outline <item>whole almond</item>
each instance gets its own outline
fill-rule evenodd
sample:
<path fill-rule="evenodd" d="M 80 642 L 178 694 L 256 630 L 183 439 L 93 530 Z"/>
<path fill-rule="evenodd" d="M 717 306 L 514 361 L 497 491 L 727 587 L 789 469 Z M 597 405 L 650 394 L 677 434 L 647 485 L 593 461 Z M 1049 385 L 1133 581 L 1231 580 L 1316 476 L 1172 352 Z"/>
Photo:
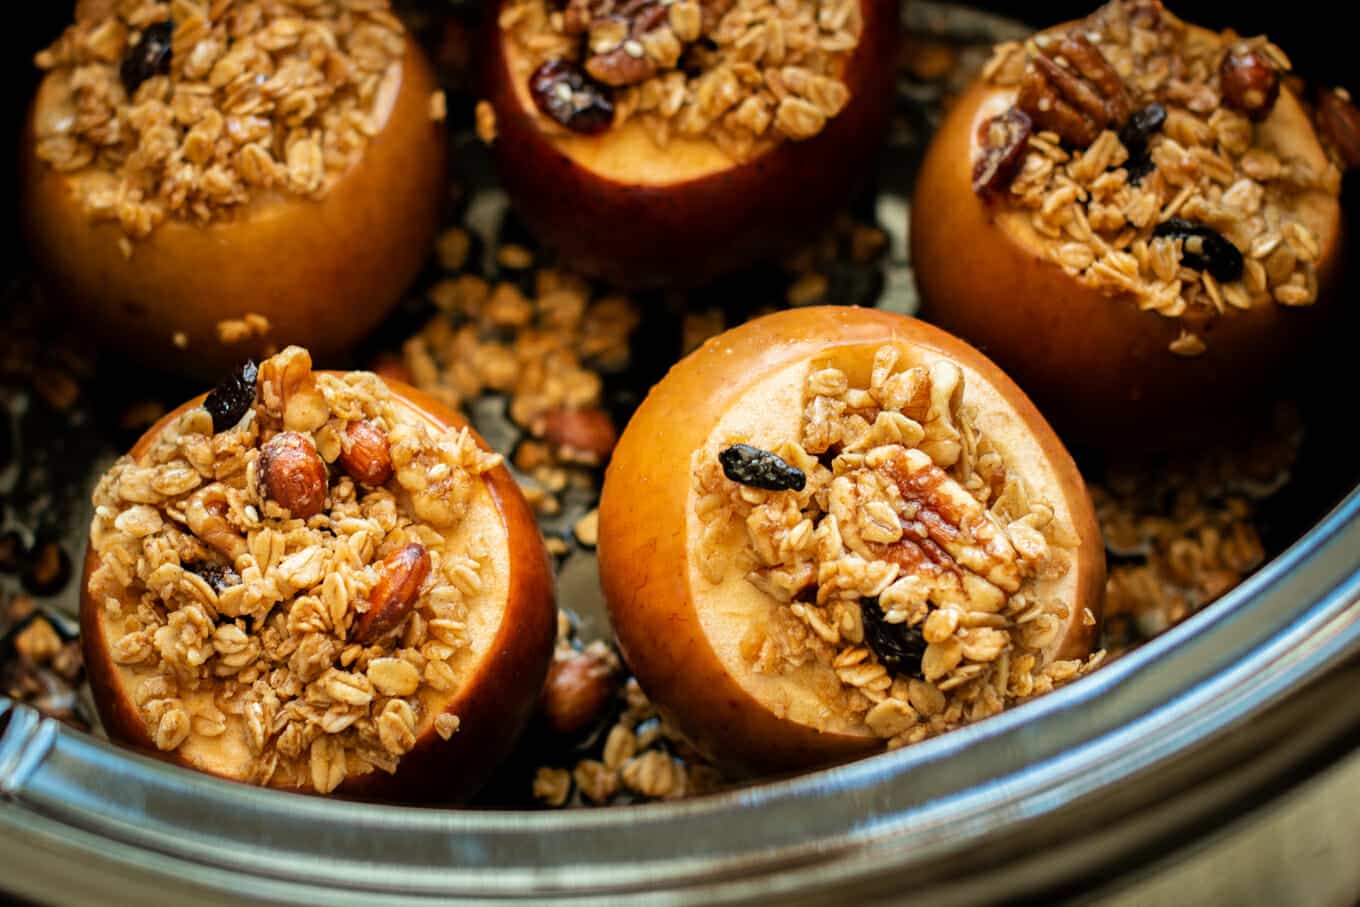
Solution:
<path fill-rule="evenodd" d="M 1318 92 L 1315 116 L 1319 132 L 1340 158 L 1346 168 L 1360 168 L 1360 111 L 1347 96 L 1333 90 L 1323 89 Z"/>
<path fill-rule="evenodd" d="M 412 543 L 394 551 L 385 558 L 381 566 L 379 579 L 371 589 L 368 598 L 370 608 L 359 618 L 352 635 L 352 640 L 367 646 L 400 625 L 410 613 L 418 599 L 421 587 L 431 571 L 431 557 L 423 545 Z"/>
<path fill-rule="evenodd" d="M 328 478 L 327 468 L 310 437 L 296 432 L 282 432 L 265 443 L 261 450 L 257 466 L 260 479 L 266 496 L 288 511 L 295 518 L 307 519 L 324 509 L 327 492 Z"/>
<path fill-rule="evenodd" d="M 543 435 L 546 440 L 564 449 L 562 453 L 565 459 L 573 459 L 591 465 L 598 465 L 607 459 L 617 442 L 618 434 L 608 414 L 598 408 L 573 409 L 561 408 L 548 411 L 544 416 Z"/>
<path fill-rule="evenodd" d="M 562 735 L 572 735 L 588 727 L 603 711 L 616 690 L 618 677 L 613 665 L 609 661 L 589 652 L 582 652 L 552 662 L 548 672 L 541 703 L 545 718 L 552 731 Z"/>
<path fill-rule="evenodd" d="M 377 423 L 367 420 L 350 422 L 346 430 L 346 440 L 338 460 L 345 472 L 361 484 L 370 487 L 377 487 L 386 483 L 394 473 L 389 442 L 385 432 Z"/>

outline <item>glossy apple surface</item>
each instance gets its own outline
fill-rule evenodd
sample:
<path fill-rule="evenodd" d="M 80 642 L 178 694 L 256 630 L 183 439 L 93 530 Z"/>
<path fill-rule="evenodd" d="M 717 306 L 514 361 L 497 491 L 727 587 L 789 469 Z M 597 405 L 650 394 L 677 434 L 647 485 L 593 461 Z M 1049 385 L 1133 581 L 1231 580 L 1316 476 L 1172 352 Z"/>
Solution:
<path fill-rule="evenodd" d="M 221 374 L 244 359 L 293 343 L 309 347 L 319 363 L 330 361 L 369 334 L 397 302 L 426 260 L 437 226 L 444 185 L 444 124 L 430 118 L 430 97 L 439 87 L 420 47 L 408 40 L 406 54 L 381 92 L 375 119 L 380 125 L 361 158 L 319 201 L 274 192 L 260 196 L 236 212 L 206 224 L 168 218 L 143 239 L 133 241 L 130 259 L 119 246 L 125 234 L 116 222 L 90 220 L 73 189 L 73 180 L 88 176 L 60 174 L 35 156 L 34 118 L 54 114 L 54 74 L 42 83 L 24 134 L 20 157 L 23 174 L 22 213 L 30 249 L 58 303 L 69 308 L 105 348 L 117 350 L 157 369 L 204 377 Z M 217 336 L 217 324 L 250 313 L 266 316 L 273 329 L 262 339 L 224 345 Z"/>
<path fill-rule="evenodd" d="M 1054 658 L 1081 658 L 1090 652 L 1097 627 L 1080 619 L 1085 608 L 1098 616 L 1104 581 L 1103 546 L 1083 481 L 1065 448 L 1022 392 L 989 361 L 956 338 L 914 319 L 869 309 L 818 307 L 790 310 L 755 320 L 718 336 L 675 366 L 648 396 L 624 432 L 608 469 L 600 511 L 599 561 L 611 619 L 625 657 L 650 699 L 702 750 L 723 765 L 758 772 L 788 771 L 841 761 L 880 750 L 884 742 L 845 717 L 828 717 L 811 690 L 817 683 L 838 682 L 828 667 L 815 665 L 784 674 L 757 674 L 740 650 L 740 641 L 753 621 L 766 621 L 781 605 L 734 572 L 716 586 L 706 581 L 698 563 L 702 525 L 697 515 L 692 457 L 717 433 L 796 439 L 803 414 L 803 381 L 812 363 L 829 361 L 867 379 L 875 350 L 886 343 L 897 346 L 907 365 L 949 360 L 965 372 L 965 400 L 979 409 L 979 420 L 1010 465 L 1073 526 L 1080 540 L 1071 569 L 1052 593 L 1071 604 L 1069 621 L 1048 654 Z"/>
<path fill-rule="evenodd" d="M 491 541 L 492 571 L 468 618 L 469 655 L 454 662 L 460 684 L 447 695 L 426 689 L 420 693 L 425 707 L 414 748 L 401 758 L 394 775 L 379 771 L 347 777 L 335 792 L 337 796 L 427 804 L 462 801 L 474 793 L 509 753 L 534 709 L 550 662 L 556 629 L 551 570 L 534 515 L 504 465 L 482 475 L 467 517 L 448 537 L 454 545 L 472 536 Z M 249 773 L 252 760 L 240 718 L 229 720 L 227 732 L 217 739 L 193 735 L 174 753 L 159 753 L 135 702 L 135 690 L 146 672 L 117 664 L 111 656 L 111 633 L 102 605 L 89 594 L 89 579 L 99 562 L 91 548 L 86 559 L 81 602 L 81 634 L 86 670 L 103 725 L 111 738 L 176 764 L 238 781 Z M 467 422 L 434 399 L 403 383 L 387 380 L 393 395 L 410 413 L 439 429 L 462 429 Z M 185 410 L 202 404 L 202 397 L 188 402 L 153 426 L 129 452 L 134 458 L 145 452 L 159 433 Z M 459 716 L 460 729 L 446 741 L 433 729 L 434 717 L 445 712 Z"/>

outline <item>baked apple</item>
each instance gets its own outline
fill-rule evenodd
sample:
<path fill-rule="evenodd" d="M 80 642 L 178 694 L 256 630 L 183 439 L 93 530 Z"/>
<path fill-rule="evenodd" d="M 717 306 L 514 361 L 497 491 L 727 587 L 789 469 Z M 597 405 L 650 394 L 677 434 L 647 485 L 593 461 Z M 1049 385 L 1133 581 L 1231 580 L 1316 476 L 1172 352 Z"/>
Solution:
<path fill-rule="evenodd" d="M 544 242 L 560 251 L 573 267 L 626 286 L 692 285 L 757 259 L 781 254 L 817 233 L 872 171 L 891 111 L 898 16 L 896 0 L 837 0 L 823 4 L 761 0 L 569 0 L 560 12 L 546 0 L 502 0 L 492 22 L 484 79 L 488 119 L 494 111 L 494 149 L 501 178 L 520 214 Z"/>
<path fill-rule="evenodd" d="M 1288 58 L 1263 38 L 1246 39 L 1185 24 L 1152 0 L 1116 0 L 1084 20 L 1048 29 L 1023 44 L 1001 44 L 979 80 L 950 111 L 927 154 L 916 185 L 911 228 L 912 253 L 926 317 L 978 345 L 1024 387 L 1065 435 L 1104 445 L 1162 446 L 1194 433 L 1225 408 L 1253 397 L 1310 340 L 1337 282 L 1342 246 L 1339 172 L 1320 145 L 1313 123 L 1286 81 Z"/>
<path fill-rule="evenodd" d="M 246 366 L 211 394 L 192 400 L 157 423 L 98 483 L 81 603 L 82 646 L 95 701 L 109 737 L 211 775 L 292 790 L 414 802 L 443 802 L 469 797 L 507 753 L 534 709 L 551 657 L 556 621 L 549 564 L 533 515 L 501 461 L 459 417 L 418 390 L 368 373 L 312 372 L 307 352 L 292 346 L 259 366 Z"/>
<path fill-rule="evenodd" d="M 816 307 L 769 315 L 715 337 L 672 369 L 636 412 L 615 450 L 602 493 L 598 550 L 604 592 L 622 651 L 648 696 L 707 756 L 730 768 L 761 772 L 803 769 L 910 743 L 998 712 L 1090 669 L 1105 570 L 1102 543 L 1084 484 L 1066 450 L 1022 392 L 981 354 L 946 333 L 904 316 L 866 309 Z"/>
<path fill-rule="evenodd" d="M 23 137 L 23 218 L 33 255 L 60 302 L 97 330 L 102 343 L 162 369 L 217 376 L 236 363 L 297 341 L 327 360 L 367 335 L 391 309 L 424 263 L 436 226 L 443 189 L 444 141 L 431 66 L 383 3 L 366 4 L 364 12 L 340 12 L 335 3 L 227 5 L 211 21 L 195 15 L 171 23 L 171 3 L 84 4 L 77 22 L 36 60 L 45 71 Z"/>

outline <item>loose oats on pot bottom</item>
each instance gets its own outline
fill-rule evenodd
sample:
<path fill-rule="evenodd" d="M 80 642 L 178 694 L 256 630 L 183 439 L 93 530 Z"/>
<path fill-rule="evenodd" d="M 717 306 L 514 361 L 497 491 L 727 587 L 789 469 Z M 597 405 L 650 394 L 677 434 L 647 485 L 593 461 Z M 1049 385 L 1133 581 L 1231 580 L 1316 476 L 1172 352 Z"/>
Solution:
<path fill-rule="evenodd" d="M 909 743 L 997 713 L 1083 673 L 1101 661 L 1093 649 L 1105 563 L 1090 501 L 1069 457 L 1027 400 L 986 359 L 950 336 L 901 316 L 863 310 L 814 308 L 769 315 L 713 339 L 672 371 L 639 410 L 617 447 L 601 503 L 599 548 L 604 586 L 620 645 L 648 695 L 701 748 L 722 762 L 763 769 L 808 766 Z"/>
<path fill-rule="evenodd" d="M 82 619 L 86 661 L 102 718 L 112 737 L 161 751 L 183 765 L 234 779 L 315 792 L 429 798 L 468 793 L 512 743 L 538 693 L 551 651 L 554 619 L 546 558 L 531 513 L 500 462 L 461 421 L 430 400 L 369 373 L 313 373 L 307 352 L 293 346 L 257 367 L 248 364 L 211 394 L 169 415 L 103 477 L 96 490 Z"/>

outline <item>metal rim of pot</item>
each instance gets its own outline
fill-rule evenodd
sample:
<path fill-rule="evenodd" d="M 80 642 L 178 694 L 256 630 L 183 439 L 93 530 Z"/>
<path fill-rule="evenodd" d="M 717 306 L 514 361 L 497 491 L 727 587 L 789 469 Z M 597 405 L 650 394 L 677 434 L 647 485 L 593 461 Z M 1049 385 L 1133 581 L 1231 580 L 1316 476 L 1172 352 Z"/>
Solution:
<path fill-rule="evenodd" d="M 282 902 L 338 904 L 437 899 L 505 900 L 548 895 L 585 900 L 628 898 L 630 903 L 731 903 L 799 899 L 799 903 L 834 902 L 851 889 L 864 901 L 901 892 L 904 884 L 944 902 L 1003 893 L 1055 891 L 1109 881 L 1110 866 L 1142 866 L 1154 841 L 1192 837 L 1250 803 L 1266 803 L 1299 777 L 1351 749 L 1360 707 L 1334 691 L 1350 678 L 1337 668 L 1360 649 L 1360 494 L 1358 489 L 1294 545 L 1214 606 L 1089 677 L 995 718 L 934 740 L 837 768 L 690 801 L 561 813 L 430 810 L 375 806 L 260 790 L 203 776 L 128 753 L 0 698 L 0 878 L 73 897 L 145 889 L 146 903 L 179 902 L 190 893 L 204 903 L 247 895 Z"/>

